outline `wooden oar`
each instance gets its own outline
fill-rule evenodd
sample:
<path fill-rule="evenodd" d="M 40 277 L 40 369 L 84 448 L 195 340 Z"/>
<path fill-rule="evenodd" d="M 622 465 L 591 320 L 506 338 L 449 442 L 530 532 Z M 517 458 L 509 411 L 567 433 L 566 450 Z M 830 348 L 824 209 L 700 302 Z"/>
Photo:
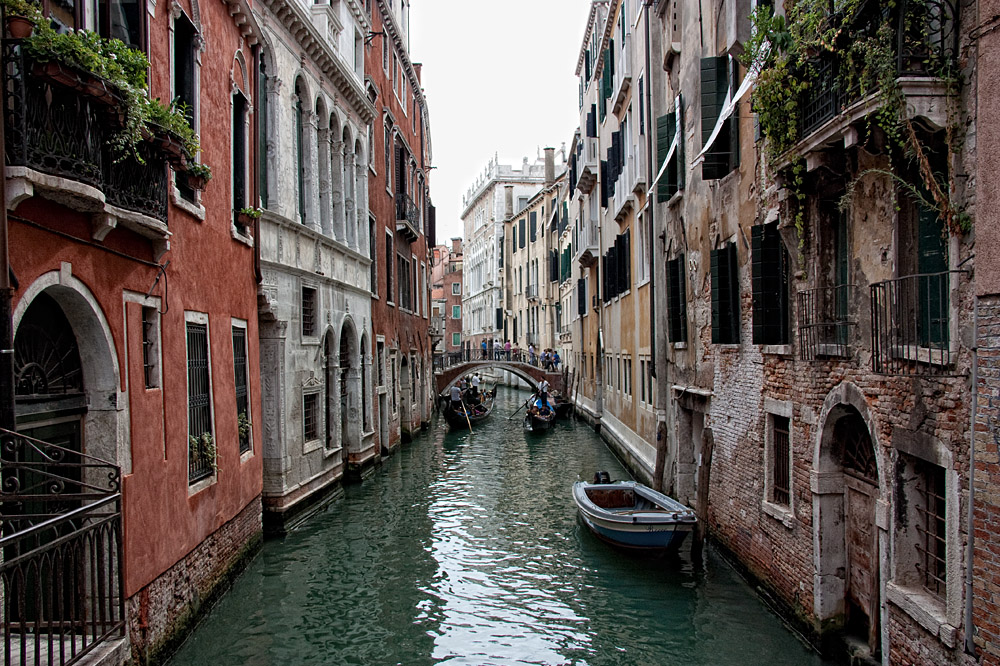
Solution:
<path fill-rule="evenodd" d="M 461 403 L 463 408 L 463 412 L 466 418 L 468 427 L 471 435 L 472 428 L 471 427 L 471 421 L 469 418 L 466 407 L 464 401 L 464 397 Z"/>
<path fill-rule="evenodd" d="M 530 403 L 535 396 L 533 393 L 525 402 L 522 406 L 521 406 L 513 413 L 507 419 L 510 420 L 522 409 Z"/>

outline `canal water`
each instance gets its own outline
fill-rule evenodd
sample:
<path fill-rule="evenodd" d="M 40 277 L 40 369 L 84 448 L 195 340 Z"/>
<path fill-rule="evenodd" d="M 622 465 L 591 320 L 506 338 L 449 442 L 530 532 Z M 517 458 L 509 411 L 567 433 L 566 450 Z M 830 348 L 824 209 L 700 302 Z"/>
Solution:
<path fill-rule="evenodd" d="M 501 387 L 493 417 L 473 432 L 449 433 L 443 419 L 387 461 L 369 481 L 346 488 L 346 496 L 284 539 L 267 541 L 260 554 L 171 660 L 170 666 L 426 665 L 657 665 L 706 664 L 817 665 L 825 663 L 791 632 L 711 548 L 702 565 L 692 565 L 688 544 L 672 559 L 626 555 L 595 539 L 577 520 L 570 484 L 601 469 L 620 479 L 630 476 L 600 439 L 583 421 L 563 421 L 545 435 L 524 435 L 519 417 L 507 420 L 527 394 Z"/>

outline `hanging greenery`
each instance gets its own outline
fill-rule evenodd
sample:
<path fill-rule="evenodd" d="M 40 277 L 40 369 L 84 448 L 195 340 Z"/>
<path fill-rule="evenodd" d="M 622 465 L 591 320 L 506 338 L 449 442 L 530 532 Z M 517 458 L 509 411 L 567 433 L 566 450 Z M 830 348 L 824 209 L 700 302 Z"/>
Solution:
<path fill-rule="evenodd" d="M 795 148 L 809 122 L 807 100 L 835 108 L 874 96 L 878 109 L 867 121 L 882 130 L 889 144 L 890 168 L 885 171 L 905 189 L 921 193 L 920 199 L 938 212 L 950 233 L 964 233 L 971 228 L 971 219 L 957 199 L 952 160 L 962 145 L 953 111 L 944 134 L 947 151 L 943 172 L 934 168 L 925 143 L 906 111 L 906 97 L 899 80 L 902 73 L 913 73 L 940 78 L 953 107 L 956 103 L 960 84 L 952 49 L 948 49 L 943 35 L 950 21 L 957 20 L 949 0 L 840 0 L 831 13 L 829 0 L 788 0 L 785 16 L 774 15 L 769 7 L 759 7 L 752 16 L 753 32 L 742 58 L 747 67 L 755 63 L 762 68 L 752 96 L 769 163 L 784 165 L 787 186 L 792 189 L 796 204 L 795 221 L 801 248 L 804 216 L 803 173 Z M 921 182 L 910 183 L 901 174 L 915 170 Z M 853 192 L 853 182 L 848 188 L 848 196 Z"/>

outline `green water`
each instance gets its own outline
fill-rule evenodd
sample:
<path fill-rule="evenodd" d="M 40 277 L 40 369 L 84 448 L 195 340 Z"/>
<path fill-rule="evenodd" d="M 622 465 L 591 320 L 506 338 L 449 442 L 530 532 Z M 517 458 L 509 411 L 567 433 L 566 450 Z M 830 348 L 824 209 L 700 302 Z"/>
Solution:
<path fill-rule="evenodd" d="M 346 496 L 285 539 L 266 542 L 260 555 L 177 653 L 170 666 L 254 666 L 426 664 L 510 665 L 517 664 L 661 665 L 674 664 L 821 664 L 825 663 L 783 626 L 722 559 L 710 550 L 703 565 L 692 565 L 687 543 L 675 559 L 628 556 L 595 539 L 577 520 L 570 484 L 602 468 L 618 479 L 629 476 L 596 434 L 582 422 L 564 421 L 545 435 L 524 435 L 518 418 L 506 420 L 524 394 L 500 389 L 495 414 L 475 432 L 449 433 L 443 420 L 415 442 L 407 444 L 364 484 L 347 487 Z"/>

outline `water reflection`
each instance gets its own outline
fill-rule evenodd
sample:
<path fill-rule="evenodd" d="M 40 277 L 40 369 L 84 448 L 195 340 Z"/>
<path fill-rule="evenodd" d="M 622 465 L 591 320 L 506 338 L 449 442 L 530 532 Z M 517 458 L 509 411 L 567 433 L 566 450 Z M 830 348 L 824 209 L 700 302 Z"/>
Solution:
<path fill-rule="evenodd" d="M 626 556 L 593 538 L 577 521 L 570 490 L 572 482 L 603 468 L 619 479 L 628 475 L 596 435 L 582 423 L 562 422 L 548 435 L 525 437 L 518 418 L 506 419 L 520 404 L 518 392 L 500 389 L 494 416 L 475 432 L 448 433 L 443 422 L 424 437 L 406 446 L 364 485 L 348 487 L 345 498 L 284 540 L 267 542 L 261 554 L 171 662 L 173 666 L 260 666 L 365 664 L 503 664 L 821 664 L 711 551 L 703 567 L 693 568 L 685 550 L 672 560 Z"/>

